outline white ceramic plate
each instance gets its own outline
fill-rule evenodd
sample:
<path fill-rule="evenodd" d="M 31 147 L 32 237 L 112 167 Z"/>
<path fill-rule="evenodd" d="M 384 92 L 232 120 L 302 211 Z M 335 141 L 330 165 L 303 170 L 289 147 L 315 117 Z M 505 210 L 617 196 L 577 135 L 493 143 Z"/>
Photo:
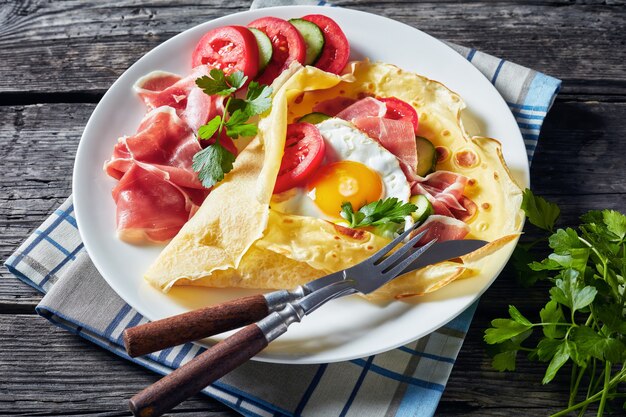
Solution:
<path fill-rule="evenodd" d="M 367 58 L 391 63 L 442 82 L 465 99 L 473 122 L 472 133 L 497 138 L 502 142 L 506 160 L 519 184 L 529 185 L 529 169 L 522 137 L 516 123 L 505 102 L 484 76 L 465 59 L 443 43 L 407 25 L 379 16 L 342 8 L 294 6 L 256 10 L 230 15 L 199 25 L 172 38 L 148 53 L 128 69 L 112 86 L 95 109 L 85 129 L 77 152 L 73 181 L 74 202 L 80 232 L 86 248 L 99 272 L 122 298 L 147 318 L 154 320 L 251 293 L 240 290 L 217 290 L 197 288 L 176 288 L 166 295 L 146 284 L 141 276 L 159 252 L 161 248 L 132 246 L 117 239 L 115 231 L 115 205 L 110 193 L 116 182 L 104 174 L 101 167 L 110 156 L 117 138 L 135 131 L 146 109 L 130 87 L 140 77 L 154 70 L 164 70 L 182 74 L 189 73 L 192 49 L 203 34 L 216 27 L 235 24 L 244 25 L 261 16 L 275 16 L 287 19 L 313 13 L 323 13 L 336 20 L 345 32 L 351 44 L 353 59 Z M 505 265 L 497 264 L 482 277 L 456 282 L 432 294 L 405 302 L 394 302 L 384 306 L 369 303 L 356 296 L 330 302 L 301 323 L 292 325 L 289 331 L 255 358 L 261 361 L 297 364 L 342 361 L 383 352 L 407 343 L 436 330 L 461 313 L 485 291 Z"/>

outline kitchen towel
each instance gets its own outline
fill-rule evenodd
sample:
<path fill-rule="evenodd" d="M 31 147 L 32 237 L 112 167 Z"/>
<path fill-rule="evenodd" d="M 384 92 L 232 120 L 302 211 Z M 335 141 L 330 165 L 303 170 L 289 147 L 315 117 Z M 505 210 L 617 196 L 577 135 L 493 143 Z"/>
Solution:
<path fill-rule="evenodd" d="M 433 416 L 476 308 L 475 304 L 445 326 L 425 337 L 392 351 L 346 362 L 317 365 L 284 365 L 249 362 L 202 391 L 246 416 Z M 45 294 L 37 309 L 38 313 L 56 325 L 81 336 L 104 348 L 160 374 L 166 374 L 205 350 L 194 344 L 187 344 L 139 358 L 131 358 L 126 355 L 121 336 L 124 329 L 147 321 L 112 290 L 94 267 L 83 247 L 74 215 L 72 199 L 70 196 L 17 250 L 4 264 L 18 278 Z M 534 152 L 542 123 L 560 87 L 560 81 L 535 71 L 469 48 L 450 45 L 483 72 L 506 100 L 521 129 L 530 162 Z M 309 4 L 326 5 L 326 2 L 266 0 L 253 2 L 252 8 L 291 4 Z"/>

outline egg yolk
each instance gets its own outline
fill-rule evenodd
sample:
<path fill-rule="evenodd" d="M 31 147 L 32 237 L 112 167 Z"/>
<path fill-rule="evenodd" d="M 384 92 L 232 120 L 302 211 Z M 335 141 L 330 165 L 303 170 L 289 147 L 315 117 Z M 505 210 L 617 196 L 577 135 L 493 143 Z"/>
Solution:
<path fill-rule="evenodd" d="M 342 203 L 347 202 L 351 203 L 355 211 L 367 204 L 381 199 L 383 189 L 383 184 L 379 174 L 361 163 L 352 161 L 339 161 L 322 166 L 309 183 L 307 187 L 310 196 L 321 211 L 332 217 L 339 217 Z"/>

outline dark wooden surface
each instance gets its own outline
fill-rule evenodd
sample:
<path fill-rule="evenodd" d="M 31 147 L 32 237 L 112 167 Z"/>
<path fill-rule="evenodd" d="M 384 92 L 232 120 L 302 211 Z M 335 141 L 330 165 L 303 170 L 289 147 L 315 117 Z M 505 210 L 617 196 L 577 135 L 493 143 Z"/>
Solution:
<path fill-rule="evenodd" d="M 5 1 L 0 1 L 0 191 L 0 258 L 4 260 L 70 193 L 74 153 L 84 125 L 102 94 L 127 67 L 157 44 L 198 23 L 249 7 L 248 1 L 158 2 L 120 0 L 114 3 L 73 1 Z M 337 1 L 341 5 L 385 15 L 419 28 L 439 38 L 480 49 L 563 79 L 563 89 L 546 121 L 531 172 L 535 191 L 562 205 L 562 224 L 573 224 L 585 210 L 607 208 L 626 210 L 626 70 L 626 8 L 623 1 L 455 1 L 425 2 L 380 0 L 376 1 Z M 70 415 L 115 416 L 127 415 L 126 400 L 152 382 L 156 376 L 55 327 L 33 313 L 41 294 L 14 279 L 5 268 L 0 268 L 0 415 Z M 505 272 L 484 296 L 438 409 L 438 416 L 544 416 L 556 411 L 565 403 L 568 389 L 566 377 L 544 387 L 540 383 L 543 367 L 522 359 L 517 372 L 507 375 L 491 370 L 481 337 L 490 319 L 503 315 L 510 302 L 524 311 L 534 312 L 546 297 L 541 287 L 526 291 L 516 285 L 510 272 Z M 223 406 L 204 397 L 196 397 L 177 409 L 174 415 L 218 417 L 235 415 Z"/>

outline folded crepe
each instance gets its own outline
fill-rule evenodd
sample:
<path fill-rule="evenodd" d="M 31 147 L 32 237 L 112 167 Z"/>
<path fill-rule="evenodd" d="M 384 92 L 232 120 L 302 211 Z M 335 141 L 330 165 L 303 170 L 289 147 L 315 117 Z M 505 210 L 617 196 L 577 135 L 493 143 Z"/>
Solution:
<path fill-rule="evenodd" d="M 487 262 L 503 264 L 521 229 L 523 222 L 521 207 L 522 192 L 512 178 L 503 158 L 500 143 L 493 139 L 480 137 L 469 138 L 462 125 L 460 117 L 464 104 L 461 98 L 441 84 L 389 64 L 362 61 L 351 64 L 346 74 L 340 76 L 295 64 L 275 81 L 271 112 L 260 119 L 258 135 L 238 156 L 233 168 L 208 196 L 200 209 L 163 251 L 145 274 L 145 279 L 165 292 L 175 285 L 188 285 L 268 289 L 291 288 L 332 272 L 346 268 L 365 259 L 386 244 L 388 240 L 362 229 L 349 229 L 318 218 L 281 213 L 269 207 L 284 148 L 287 124 L 310 112 L 316 104 L 336 97 L 359 98 L 368 95 L 399 98 L 415 106 L 420 118 L 420 133 L 447 154 L 447 158 L 437 163 L 437 170 L 453 171 L 471 178 L 463 193 L 477 205 L 477 212 L 467 223 L 470 229 L 469 237 L 491 242 L 479 250 L 455 260 L 444 262 L 405 274 L 370 295 L 372 299 L 394 299 L 431 292 L 459 278 L 478 276 Z"/>

